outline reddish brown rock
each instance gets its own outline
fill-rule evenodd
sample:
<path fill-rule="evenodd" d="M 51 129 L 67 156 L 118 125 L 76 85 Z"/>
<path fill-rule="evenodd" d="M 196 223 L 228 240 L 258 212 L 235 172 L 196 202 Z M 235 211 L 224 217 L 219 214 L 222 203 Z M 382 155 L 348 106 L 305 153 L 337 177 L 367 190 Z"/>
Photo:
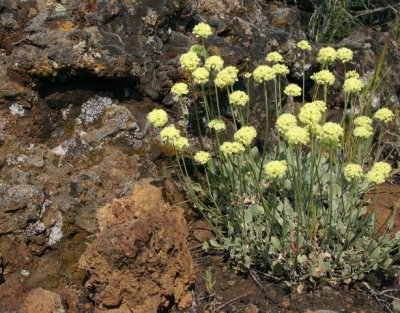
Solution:
<path fill-rule="evenodd" d="M 19 313 L 51 313 L 63 311 L 63 308 L 60 297 L 58 294 L 52 292 L 41 288 L 38 288 L 31 291 L 28 295 L 23 304 L 21 310 L 20 308 Z"/>
<path fill-rule="evenodd" d="M 193 229 L 193 233 L 192 236 L 200 243 L 202 243 L 209 240 L 213 238 L 214 236 L 207 222 L 205 221 L 197 221 L 192 225 Z"/>
<path fill-rule="evenodd" d="M 24 297 L 24 290 L 22 285 L 20 281 L 20 273 L 15 273 L 14 275 L 7 277 L 4 283 L 0 284 L 0 312 L 15 312 L 16 308 L 20 307 L 22 301 Z"/>
<path fill-rule="evenodd" d="M 96 239 L 88 248 L 80 260 L 81 266 L 87 270 L 89 278 L 85 286 L 91 293 L 91 297 L 97 305 L 98 312 L 107 311 L 112 308 L 116 312 L 157 312 L 161 308 L 177 307 L 182 308 L 190 306 L 191 302 L 191 297 L 188 289 L 194 278 L 194 271 L 192 259 L 187 244 L 187 226 L 181 209 L 167 205 L 163 200 L 161 190 L 150 185 L 143 185 L 135 187 L 132 197 L 122 200 L 116 200 L 111 205 L 100 210 L 98 217 L 101 230 Z"/>

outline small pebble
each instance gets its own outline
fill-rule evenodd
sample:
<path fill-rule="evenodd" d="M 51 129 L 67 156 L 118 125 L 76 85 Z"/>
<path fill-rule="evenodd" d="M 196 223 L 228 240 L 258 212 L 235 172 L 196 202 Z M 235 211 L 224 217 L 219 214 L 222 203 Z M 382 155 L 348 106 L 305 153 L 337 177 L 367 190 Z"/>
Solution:
<path fill-rule="evenodd" d="M 245 311 L 245 313 L 259 313 L 260 311 L 258 307 L 251 303 L 250 304 L 246 306 Z"/>

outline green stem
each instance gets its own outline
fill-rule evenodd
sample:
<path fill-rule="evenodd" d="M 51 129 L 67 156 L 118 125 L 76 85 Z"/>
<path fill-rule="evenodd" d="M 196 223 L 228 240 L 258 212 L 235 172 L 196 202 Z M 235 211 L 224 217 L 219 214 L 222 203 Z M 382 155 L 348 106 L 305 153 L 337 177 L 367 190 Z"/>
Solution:
<path fill-rule="evenodd" d="M 302 71 L 303 69 L 303 73 L 302 90 L 302 103 L 304 106 L 305 102 L 305 67 L 306 55 L 304 50 L 303 52 L 303 67 Z"/>
<path fill-rule="evenodd" d="M 265 135 L 264 139 L 265 143 L 264 148 L 264 152 L 266 153 L 268 145 L 268 140 L 267 142 L 268 137 L 269 127 L 269 116 L 268 97 L 268 93 L 266 83 L 264 80 L 263 85 L 263 90 L 265 105 L 265 116 L 266 114 L 265 121 Z"/>
<path fill-rule="evenodd" d="M 214 84 L 216 99 L 217 113 L 219 118 L 221 115 L 219 101 L 218 89 L 216 85 Z"/>
<path fill-rule="evenodd" d="M 200 145 L 202 150 L 204 150 L 204 146 L 202 136 L 200 123 L 200 119 L 199 115 L 197 102 L 195 101 L 194 105 L 195 109 L 195 114 L 196 124 L 199 136 Z"/>
<path fill-rule="evenodd" d="M 201 85 L 203 99 L 205 106 L 206 112 L 207 122 L 210 122 L 211 121 L 210 116 L 210 109 L 208 103 L 207 97 L 205 91 L 204 84 Z"/>

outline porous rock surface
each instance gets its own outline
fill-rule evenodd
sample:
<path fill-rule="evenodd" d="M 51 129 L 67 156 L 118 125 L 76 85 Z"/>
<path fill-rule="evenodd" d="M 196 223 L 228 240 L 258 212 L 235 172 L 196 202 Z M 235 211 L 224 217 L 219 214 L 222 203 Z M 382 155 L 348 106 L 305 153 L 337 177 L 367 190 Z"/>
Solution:
<path fill-rule="evenodd" d="M 19 313 L 48 313 L 63 312 L 64 309 L 59 295 L 55 293 L 41 288 L 38 288 L 31 291 L 26 298 L 23 304 L 21 310 L 20 308 Z"/>
<path fill-rule="evenodd" d="M 124 199 L 116 200 L 110 205 L 99 210 L 98 217 L 101 231 L 82 256 L 79 263 L 88 273 L 88 279 L 85 285 L 90 292 L 90 296 L 96 304 L 99 312 L 105 311 L 109 308 L 120 308 L 120 312 L 159 312 L 159 310 L 174 307 L 185 308 L 191 306 L 191 295 L 188 289 L 194 277 L 194 269 L 192 259 L 187 243 L 187 226 L 181 209 L 177 207 L 172 207 L 164 202 L 161 189 L 150 185 L 137 185 L 132 196 Z"/>

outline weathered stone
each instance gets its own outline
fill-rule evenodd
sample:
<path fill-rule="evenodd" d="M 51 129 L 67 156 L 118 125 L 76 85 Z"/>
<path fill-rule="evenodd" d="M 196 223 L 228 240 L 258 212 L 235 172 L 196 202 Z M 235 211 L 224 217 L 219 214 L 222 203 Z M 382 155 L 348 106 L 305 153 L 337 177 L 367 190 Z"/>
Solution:
<path fill-rule="evenodd" d="M 39 288 L 31 291 L 28 295 L 23 304 L 21 310 L 20 308 L 19 313 L 48 313 L 63 312 L 64 310 L 62 305 L 61 300 L 59 295 L 50 291 L 42 289 L 43 288 Z"/>
<path fill-rule="evenodd" d="M 25 184 L 17 185 L 12 186 L 4 183 L 0 184 L 0 234 L 8 233 L 20 229 L 25 228 L 30 220 L 36 220 L 39 218 L 40 210 L 44 200 L 44 196 L 42 190 L 37 186 Z"/>
<path fill-rule="evenodd" d="M 81 264 L 88 272 L 88 279 L 86 286 L 91 292 L 91 297 L 100 308 L 109 309 L 119 307 L 119 312 L 129 312 L 122 307 L 137 312 L 156 312 L 160 309 L 175 306 L 183 308 L 190 305 L 190 295 L 188 288 L 193 280 L 194 270 L 191 256 L 187 246 L 187 226 L 180 208 L 172 208 L 163 201 L 161 190 L 157 187 L 137 185 L 131 198 L 117 201 L 99 211 L 98 219 L 102 231 L 98 234 L 96 239 L 88 248 L 80 260 Z"/>
<path fill-rule="evenodd" d="M 0 308 L 5 312 L 10 312 L 14 313 L 20 308 L 25 295 L 24 294 L 24 289 L 17 274 L 7 278 L 4 282 L 0 284 Z"/>

